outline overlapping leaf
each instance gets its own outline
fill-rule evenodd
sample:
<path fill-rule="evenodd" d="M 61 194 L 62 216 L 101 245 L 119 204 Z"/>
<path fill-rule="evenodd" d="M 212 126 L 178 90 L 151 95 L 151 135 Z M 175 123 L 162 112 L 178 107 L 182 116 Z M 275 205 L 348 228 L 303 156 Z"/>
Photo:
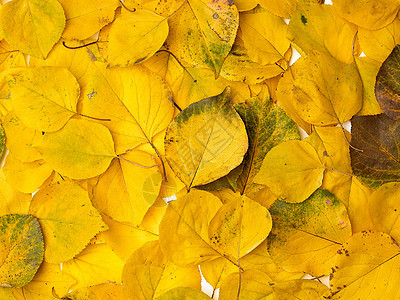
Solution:
<path fill-rule="evenodd" d="M 0 15 L 0 26 L 3 37 L 11 46 L 27 54 L 40 58 L 45 58 L 48 54 L 54 45 L 60 38 L 65 26 L 65 18 L 63 9 L 59 2 L 55 0 L 49 0 L 44 3 L 39 0 L 14 0 L 4 5 L 1 10 Z"/>
<path fill-rule="evenodd" d="M 0 287 L 21 287 L 31 281 L 43 260 L 44 245 L 42 232 L 38 221 L 34 216 L 30 215 L 9 214 L 0 217 Z"/>
<path fill-rule="evenodd" d="M 225 175 L 232 169 L 240 164 L 247 149 L 247 136 L 244 125 L 240 117 L 236 112 L 230 102 L 230 92 L 228 88 L 222 94 L 215 97 L 208 98 L 191 105 L 179 114 L 169 126 L 165 139 L 166 157 L 172 169 L 187 187 L 189 189 L 193 186 L 208 183 Z"/>

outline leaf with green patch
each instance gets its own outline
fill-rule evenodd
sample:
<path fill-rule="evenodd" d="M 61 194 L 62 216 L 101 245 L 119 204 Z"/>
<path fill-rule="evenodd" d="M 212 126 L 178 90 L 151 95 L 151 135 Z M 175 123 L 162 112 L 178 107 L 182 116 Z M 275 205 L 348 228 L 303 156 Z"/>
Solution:
<path fill-rule="evenodd" d="M 271 206 L 269 210 L 272 216 L 273 226 L 271 233 L 268 239 L 269 245 L 269 251 L 272 257 L 278 265 L 282 266 L 285 270 L 295 272 L 305 272 L 318 277 L 329 273 L 336 251 L 340 248 L 343 242 L 352 235 L 351 227 L 346 208 L 331 192 L 323 189 L 318 189 L 311 197 L 302 203 L 294 204 L 289 204 L 282 201 L 277 201 Z"/>
<path fill-rule="evenodd" d="M 227 174 L 234 168 L 238 166 L 242 161 L 247 149 L 247 136 L 245 127 L 240 117 L 234 109 L 231 103 L 230 90 L 226 89 L 223 93 L 217 96 L 208 98 L 192 104 L 180 113 L 169 126 L 165 138 L 165 144 L 166 158 L 172 169 L 185 185 L 189 189 L 193 186 L 209 183 Z"/>
<path fill-rule="evenodd" d="M 22 287 L 31 281 L 43 261 L 44 247 L 42 232 L 38 221 L 34 216 L 30 215 L 9 214 L 0 217 L 0 287 Z"/>
<path fill-rule="evenodd" d="M 171 51 L 190 65 L 204 67 L 212 69 L 217 78 L 225 58 L 228 54 L 234 42 L 239 23 L 239 14 L 232 0 L 215 0 L 211 1 L 199 0 L 187 0 L 183 5 L 169 20 L 170 32 L 166 42 L 168 47 Z"/>
<path fill-rule="evenodd" d="M 275 146 L 284 141 L 301 138 L 294 122 L 285 114 L 283 110 L 273 103 L 269 97 L 264 99 L 256 98 L 252 98 L 243 103 L 234 105 L 237 111 L 245 124 L 249 140 L 249 148 L 244 158 L 243 165 L 243 169 L 237 181 L 239 190 L 242 194 L 246 194 L 246 189 L 253 183 L 253 179 L 260 169 L 266 154 Z"/>

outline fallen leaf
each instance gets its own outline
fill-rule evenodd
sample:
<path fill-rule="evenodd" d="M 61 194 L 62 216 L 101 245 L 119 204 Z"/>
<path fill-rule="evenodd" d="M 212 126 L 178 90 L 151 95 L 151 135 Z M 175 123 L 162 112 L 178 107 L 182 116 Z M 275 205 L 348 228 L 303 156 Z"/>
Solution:
<path fill-rule="evenodd" d="M 113 20 L 115 10 L 119 5 L 119 1 L 115 0 L 103 0 L 97 1 L 91 0 L 87 1 L 77 0 L 59 0 L 64 10 L 66 21 L 65 29 L 62 34 L 63 37 L 69 39 L 74 39 L 83 40 L 90 37 Z"/>
<path fill-rule="evenodd" d="M 81 251 L 89 242 L 92 237 L 99 232 L 107 229 L 106 224 L 104 224 L 99 213 L 94 209 L 86 192 L 74 182 L 62 181 L 50 185 L 39 190 L 35 195 L 32 200 L 29 210 L 31 214 L 38 218 L 42 228 L 46 245 L 45 252 L 45 261 L 51 263 L 60 263 L 71 259 Z"/>
<path fill-rule="evenodd" d="M 38 221 L 33 215 L 8 214 L 0 217 L 0 267 L 0 287 L 22 287 L 31 281 L 41 264 L 43 259 L 44 246 L 42 232 Z"/>
<path fill-rule="evenodd" d="M 133 299 L 156 299 L 169 290 L 180 287 L 188 287 L 200 290 L 200 274 L 197 267 L 185 268 L 177 267 L 166 259 L 157 241 L 147 243 L 133 253 L 128 259 L 123 270 L 122 278 L 126 294 Z"/>
<path fill-rule="evenodd" d="M 0 24 L 1 32 L 5 40 L 13 47 L 29 55 L 32 55 L 42 59 L 46 58 L 48 54 L 54 45 L 60 38 L 65 26 L 65 18 L 63 9 L 59 2 L 55 0 L 49 0 L 44 3 L 39 0 L 14 0 L 3 5 L 0 14 Z"/>
<path fill-rule="evenodd" d="M 362 27 L 371 30 L 376 30 L 380 28 L 384 27 L 390 23 L 394 20 L 398 12 L 400 7 L 400 3 L 398 1 L 382 0 L 362 0 L 355 3 L 350 0 L 333 0 L 333 6 L 339 15 L 344 18 L 360 27 Z"/>
<path fill-rule="evenodd" d="M 398 283 L 400 278 L 395 270 L 399 269 L 400 265 L 399 254 L 399 248 L 389 235 L 375 231 L 364 231 L 355 234 L 347 241 L 343 245 L 336 255 L 335 261 L 333 265 L 330 283 L 330 287 L 333 295 L 332 299 L 345 299 L 352 296 L 372 298 L 381 297 L 387 298 L 398 297 Z"/>
<path fill-rule="evenodd" d="M 241 193 L 245 195 L 248 184 L 252 183 L 255 176 L 260 169 L 266 154 L 275 146 L 284 141 L 300 138 L 298 131 L 293 121 L 287 117 L 283 111 L 267 97 L 263 99 L 255 98 L 248 99 L 244 104 L 236 104 L 235 108 L 245 124 L 249 141 L 249 148 L 244 158 L 243 165 L 243 169 L 237 181 Z"/>
<path fill-rule="evenodd" d="M 240 164 L 247 149 L 247 136 L 244 124 L 230 102 L 230 93 L 228 88 L 220 95 L 202 100 L 191 105 L 180 113 L 168 127 L 165 139 L 166 158 L 172 169 L 190 191 L 190 187 L 208 183 L 225 175 L 235 167 Z"/>
<path fill-rule="evenodd" d="M 315 149 L 307 142 L 294 140 L 281 143 L 270 150 L 266 155 L 264 159 L 259 172 L 254 178 L 255 183 L 267 185 L 278 198 L 291 203 L 297 203 L 305 200 L 317 189 L 321 186 L 325 167 L 321 161 Z"/>
<path fill-rule="evenodd" d="M 268 239 L 268 249 L 274 261 L 286 270 L 293 272 L 304 272 L 317 277 L 328 274 L 334 259 L 334 256 L 341 246 L 352 234 L 351 227 L 346 208 L 333 194 L 326 190 L 318 189 L 313 195 L 304 202 L 291 204 L 280 201 L 276 201 L 270 208 L 273 224 L 271 234 Z"/>
<path fill-rule="evenodd" d="M 56 171 L 68 177 L 75 179 L 83 179 L 93 177 L 102 173 L 107 169 L 111 161 L 115 156 L 114 145 L 110 131 L 105 126 L 93 122 L 80 119 L 71 119 L 63 128 L 58 131 L 44 134 L 42 140 L 37 142 L 34 146 L 41 152 L 44 160 Z"/>
<path fill-rule="evenodd" d="M 235 5 L 229 0 L 218 0 L 214 1 L 200 0 L 189 0 L 183 3 L 183 6 L 172 15 L 169 20 L 170 32 L 166 42 L 169 50 L 189 64 L 195 66 L 205 67 L 211 69 L 217 78 L 224 60 L 231 48 L 235 38 L 239 23 L 239 14 Z"/>
<path fill-rule="evenodd" d="M 351 163 L 354 174 L 361 177 L 372 185 L 379 185 L 386 182 L 395 181 L 399 181 L 399 175 L 398 171 L 400 167 L 400 163 L 398 159 L 398 144 L 397 137 L 400 132 L 399 123 L 383 114 L 374 116 L 356 116 L 352 118 L 352 145 L 359 150 L 350 149 Z"/>
<path fill-rule="evenodd" d="M 375 92 L 377 101 L 385 114 L 391 118 L 396 119 L 400 118 L 400 105 L 399 101 L 400 95 L 400 87 L 398 83 L 397 78 L 399 77 L 400 71 L 398 64 L 398 60 L 400 59 L 400 46 L 396 46 L 386 60 L 382 64 L 376 77 Z"/>
<path fill-rule="evenodd" d="M 168 35 L 168 18 L 160 16 L 148 10 L 137 10 L 134 12 L 129 12 L 123 11 L 120 17 L 115 20 L 111 25 L 108 36 L 108 43 L 106 56 L 109 64 L 112 66 L 127 66 L 140 63 L 153 55 L 160 49 Z"/>

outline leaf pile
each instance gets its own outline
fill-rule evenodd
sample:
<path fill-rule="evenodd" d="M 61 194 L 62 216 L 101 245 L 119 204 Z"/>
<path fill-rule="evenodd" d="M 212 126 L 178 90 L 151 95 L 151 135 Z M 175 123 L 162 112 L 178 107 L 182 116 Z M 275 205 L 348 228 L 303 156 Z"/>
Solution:
<path fill-rule="evenodd" d="M 400 261 L 400 204 L 398 197 L 400 190 L 400 46 L 396 46 L 400 39 L 399 0 L 334 0 L 331 6 L 319 0 L 124 0 L 12 0 L 0 7 L 0 143 L 3 163 L 0 173 L 0 299 L 211 299 L 201 289 L 201 275 L 214 288 L 211 297 L 223 299 L 399 299 Z M 290 63 L 294 48 L 302 55 L 294 64 Z M 301 141 L 298 128 L 302 128 L 309 136 Z M 348 132 L 342 124 L 351 120 L 352 132 Z M 318 279 L 329 275 L 328 287 Z M 305 274 L 316 280 L 302 279 Z"/>

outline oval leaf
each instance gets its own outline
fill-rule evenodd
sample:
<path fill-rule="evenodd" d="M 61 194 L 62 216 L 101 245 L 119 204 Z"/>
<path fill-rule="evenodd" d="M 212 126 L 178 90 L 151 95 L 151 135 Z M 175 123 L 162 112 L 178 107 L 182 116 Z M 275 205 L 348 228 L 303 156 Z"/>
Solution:
<path fill-rule="evenodd" d="M 31 215 L 8 214 L 0 217 L 0 287 L 21 287 L 27 284 L 34 276 L 43 260 L 43 255 L 44 249 L 43 238 L 40 226 L 38 220 Z"/>
<path fill-rule="evenodd" d="M 52 67 L 40 67 L 38 68 L 29 68 L 15 75 L 9 75 L 8 85 L 10 85 L 13 104 L 13 108 L 17 115 L 26 126 L 41 131 L 49 132 L 58 130 L 65 125 L 68 120 L 76 113 L 77 102 L 80 94 L 80 88 L 78 83 L 74 76 L 67 69 Z"/>
<path fill-rule="evenodd" d="M 9 44 L 25 53 L 42 59 L 46 58 L 48 54 L 54 45 L 60 38 L 65 26 L 65 18 L 63 9 L 59 2 L 55 0 L 47 0 L 44 2 L 41 0 L 15 0 L 7 3 L 3 6 L 0 12 L 0 28 L 5 39 Z"/>
<path fill-rule="evenodd" d="M 259 172 L 254 178 L 255 183 L 263 184 L 269 186 L 272 192 L 287 202 L 294 203 L 302 202 L 310 196 L 315 190 L 321 186 L 325 167 L 321 162 L 315 149 L 306 141 L 290 141 L 284 142 L 273 148 L 266 155 Z"/>
<path fill-rule="evenodd" d="M 108 55 L 107 60 L 111 66 L 126 66 L 139 63 L 151 57 L 156 51 L 160 49 L 168 35 L 168 18 L 163 17 L 147 10 L 136 10 L 134 13 L 130 12 L 123 12 L 120 17 L 115 20 L 111 25 L 108 40 Z"/>
<path fill-rule="evenodd" d="M 187 187 L 189 189 L 193 186 L 209 183 L 227 174 L 242 162 L 243 157 L 247 150 L 247 136 L 245 127 L 240 117 L 236 112 L 230 102 L 230 92 L 228 88 L 220 95 L 202 100 L 192 104 L 180 113 L 168 127 L 165 139 L 166 158 L 172 169 Z"/>
<path fill-rule="evenodd" d="M 352 146 L 363 151 L 357 151 L 350 147 L 351 164 L 354 174 L 359 176 L 373 185 L 378 185 L 387 182 L 400 180 L 400 170 L 399 149 L 398 147 L 400 135 L 400 123 L 388 117 L 384 114 L 373 116 L 356 116 L 352 118 Z"/>
<path fill-rule="evenodd" d="M 222 205 L 221 201 L 215 196 L 207 192 L 194 189 L 184 196 L 177 200 L 170 202 L 160 224 L 160 244 L 165 256 L 179 266 L 186 266 L 197 265 L 202 262 L 217 258 L 221 255 L 211 247 L 209 240 L 208 226 L 215 214 Z"/>
<path fill-rule="evenodd" d="M 96 176 L 106 171 L 111 161 L 115 156 L 113 139 L 109 130 L 101 124 L 79 119 L 71 119 L 61 130 L 54 132 L 44 134 L 42 141 L 38 142 L 37 147 L 42 154 L 45 161 L 57 171 L 61 174 L 74 179 L 83 179 Z"/>
<path fill-rule="evenodd" d="M 43 230 L 43 234 L 46 240 L 45 261 L 51 263 L 60 263 L 73 258 L 77 254 L 81 251 L 98 232 L 106 230 L 107 226 L 102 220 L 99 213 L 92 205 L 86 191 L 75 183 L 67 181 L 61 181 L 50 185 L 38 191 L 33 198 L 30 207 L 30 212 L 38 218 Z"/>
<path fill-rule="evenodd" d="M 211 1 L 201 0 L 190 0 L 174 15 L 169 19 L 170 31 L 167 41 L 170 50 L 174 52 L 176 56 L 181 58 L 189 64 L 197 66 L 206 67 L 212 69 L 217 77 L 220 71 L 220 69 L 234 42 L 239 23 L 239 15 L 236 7 L 232 1 L 228 0 L 215 0 Z"/>
<path fill-rule="evenodd" d="M 273 226 L 269 240 L 269 252 L 274 260 L 287 271 L 298 272 L 305 272 L 317 276 L 328 274 L 336 252 L 341 246 L 344 241 L 351 236 L 352 232 L 346 208 L 333 194 L 326 190 L 319 189 L 308 199 L 302 203 L 294 204 L 288 204 L 281 201 L 277 201 L 270 207 L 270 211 L 273 222 Z"/>

